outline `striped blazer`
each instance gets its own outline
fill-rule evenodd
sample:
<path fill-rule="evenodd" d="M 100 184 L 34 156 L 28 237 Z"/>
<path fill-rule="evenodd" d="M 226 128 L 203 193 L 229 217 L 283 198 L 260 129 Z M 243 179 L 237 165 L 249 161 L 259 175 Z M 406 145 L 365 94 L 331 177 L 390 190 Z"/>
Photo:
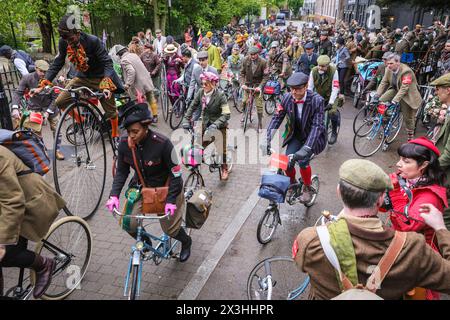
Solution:
<path fill-rule="evenodd" d="M 268 127 L 267 134 L 268 141 L 270 141 L 274 133 L 280 126 L 287 115 L 287 119 L 283 136 L 283 142 L 282 147 L 286 146 L 295 136 L 298 139 L 305 145 L 309 146 L 316 155 L 323 151 L 326 145 L 327 139 L 327 134 L 324 123 L 324 114 L 325 100 L 318 94 L 308 90 L 305 102 L 303 106 L 300 124 L 296 122 L 297 112 L 293 97 L 291 93 L 286 93 L 283 97 L 282 101 L 272 119 Z"/>

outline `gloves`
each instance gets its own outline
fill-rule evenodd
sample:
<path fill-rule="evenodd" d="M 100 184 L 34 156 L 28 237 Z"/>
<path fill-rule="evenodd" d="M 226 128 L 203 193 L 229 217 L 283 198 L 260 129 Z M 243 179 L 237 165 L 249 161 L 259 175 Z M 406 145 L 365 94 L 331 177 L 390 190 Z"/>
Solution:
<path fill-rule="evenodd" d="M 309 159 L 313 153 L 311 148 L 307 146 L 303 146 L 302 148 L 290 157 L 290 161 L 289 166 L 292 167 L 295 165 L 295 162 L 306 159 Z"/>
<path fill-rule="evenodd" d="M 107 202 L 105 206 L 110 212 L 113 212 L 113 209 L 116 208 L 118 209 L 119 207 L 119 198 L 116 196 L 111 196 Z"/>
<path fill-rule="evenodd" d="M 19 119 L 20 117 L 20 113 L 18 109 L 17 108 L 13 108 L 11 114 L 12 118 Z"/>
<path fill-rule="evenodd" d="M 174 215 L 177 208 L 178 207 L 174 204 L 168 203 L 166 203 L 164 212 L 169 215 L 172 216 Z"/>
<path fill-rule="evenodd" d="M 324 111 L 326 111 L 331 110 L 333 105 L 329 103 L 328 103 L 325 108 Z"/>

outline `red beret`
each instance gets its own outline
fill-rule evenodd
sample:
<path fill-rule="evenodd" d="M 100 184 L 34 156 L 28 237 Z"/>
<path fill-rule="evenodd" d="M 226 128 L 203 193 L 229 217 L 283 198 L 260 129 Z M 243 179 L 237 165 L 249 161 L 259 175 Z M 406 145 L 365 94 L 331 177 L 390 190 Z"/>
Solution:
<path fill-rule="evenodd" d="M 439 157 L 441 153 L 431 140 L 423 136 L 409 141 L 408 143 L 410 143 L 420 145 L 425 147 L 431 150 Z"/>

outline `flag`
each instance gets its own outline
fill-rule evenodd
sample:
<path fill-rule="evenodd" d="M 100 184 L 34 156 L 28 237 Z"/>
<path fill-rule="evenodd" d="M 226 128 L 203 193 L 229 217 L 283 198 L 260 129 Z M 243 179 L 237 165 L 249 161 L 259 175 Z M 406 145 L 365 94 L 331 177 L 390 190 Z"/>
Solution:
<path fill-rule="evenodd" d="M 197 45 L 199 49 L 200 47 L 201 49 L 202 43 L 202 38 L 203 40 L 201 30 L 200 28 L 197 35 L 198 35 Z"/>

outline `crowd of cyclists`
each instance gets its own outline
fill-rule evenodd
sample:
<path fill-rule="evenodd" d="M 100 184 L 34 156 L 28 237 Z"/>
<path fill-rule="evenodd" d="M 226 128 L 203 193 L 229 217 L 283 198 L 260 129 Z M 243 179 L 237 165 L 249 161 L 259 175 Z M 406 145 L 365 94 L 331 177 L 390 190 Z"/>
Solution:
<path fill-rule="evenodd" d="M 400 157 L 395 174 L 391 174 L 388 195 L 393 229 L 424 234 L 427 245 L 448 259 L 437 241 L 445 236 L 425 224 L 423 204 L 431 204 L 444 214 L 447 228 L 450 224 L 448 202 L 450 170 L 447 107 L 450 103 L 450 49 L 449 28 L 436 21 L 429 28 L 417 24 L 415 28 L 368 30 L 356 23 L 306 23 L 297 28 L 291 22 L 285 29 L 269 25 L 231 26 L 196 37 L 191 26 L 186 29 L 183 43 L 177 43 L 172 36 L 164 36 L 161 30 L 141 32 L 135 36 L 127 46 L 116 45 L 108 52 L 98 37 L 73 29 L 64 15 L 59 24 L 59 53 L 50 66 L 46 61 L 37 60 L 29 76 L 25 72 L 13 99 L 12 116 L 17 122 L 23 111 L 19 106 L 22 95 L 29 94 L 31 109 L 49 119 L 53 131 L 58 119 L 58 110 L 63 110 L 72 101 L 69 93 L 65 92 L 50 96 L 41 94 L 58 79 L 70 87 L 85 86 L 105 94 L 100 100 L 108 121 L 105 125 L 118 147 L 117 170 L 106 206 L 109 210 L 120 209 L 120 195 L 132 168 L 142 176 L 146 186 L 153 188 L 167 187 L 164 212 L 168 216 L 161 220 L 161 227 L 167 235 L 182 242 L 180 262 L 189 260 L 192 238 L 181 228 L 182 184 L 182 169 L 173 156 L 174 148 L 171 140 L 158 132 L 158 119 L 165 94 L 169 100 L 169 110 L 180 96 L 184 96 L 186 108 L 182 114 L 182 129 L 192 129 L 194 123 L 200 123 L 204 137 L 213 135 L 216 148 L 222 148 L 222 180 L 228 180 L 226 140 L 231 112 L 225 90 L 238 90 L 237 102 L 244 114 L 251 96 L 257 111 L 257 132 L 263 130 L 264 96 L 270 79 L 278 81 L 281 88 L 280 101 L 267 127 L 267 134 L 260 147 L 269 155 L 272 151 L 271 140 L 282 123 L 286 121 L 282 146 L 289 157 L 289 165 L 285 173 L 294 184 L 296 180 L 295 164 L 299 165 L 303 188 L 300 202 L 309 203 L 313 195 L 311 159 L 322 152 L 327 145 L 336 143 L 341 119 L 337 112 L 349 97 L 374 91 L 371 97 L 374 101 L 389 102 L 401 109 L 406 125 L 407 141 L 397 150 Z M 44 270 L 34 297 L 40 297 L 51 279 L 53 265 L 28 253 L 27 259 L 20 258 L 28 251 L 18 243 L 20 228 L 14 228 L 10 237 L 0 237 L 0 262 L 2 266 L 21 266 Z M 381 189 L 371 190 L 371 185 L 355 185 L 353 176 L 340 186 L 345 205 L 350 208 L 370 208 L 381 205 L 378 200 Z M 419 90 L 419 84 L 436 86 L 436 96 L 425 109 L 440 120 L 434 131 L 434 140 L 415 136 L 417 111 L 425 98 Z M 374 61 L 379 62 L 370 79 L 357 93 L 352 86 L 353 81 L 363 72 L 358 65 Z M 17 51 L 3 45 L 0 53 L 24 69 Z M 335 292 L 321 292 L 316 279 L 312 283 L 316 298 L 331 298 Z M 126 93 L 132 100 L 117 110 L 115 95 Z M 139 211 L 143 200 L 132 203 L 126 198 L 126 210 L 130 213 Z M 124 220 L 121 227 L 132 236 L 136 237 L 136 227 L 132 222 Z M 24 123 L 40 135 L 43 123 Z M 433 283 L 426 288 L 449 292 L 449 287 Z M 128 187 L 141 185 L 139 174 L 135 173 Z M 331 134 L 329 138 L 324 122 L 326 112 L 330 118 Z M 376 192 L 364 203 L 361 190 Z M 437 299 L 440 295 L 428 289 L 426 299 Z M 56 158 L 61 162 L 68 156 L 57 150 Z M 1 204 L 0 223 L 7 216 Z M 220 85 L 223 80 L 233 83 L 225 89 Z M 299 264 L 303 270 L 310 270 L 305 265 L 306 257 Z M 119 125 L 124 129 L 121 135 Z"/>

